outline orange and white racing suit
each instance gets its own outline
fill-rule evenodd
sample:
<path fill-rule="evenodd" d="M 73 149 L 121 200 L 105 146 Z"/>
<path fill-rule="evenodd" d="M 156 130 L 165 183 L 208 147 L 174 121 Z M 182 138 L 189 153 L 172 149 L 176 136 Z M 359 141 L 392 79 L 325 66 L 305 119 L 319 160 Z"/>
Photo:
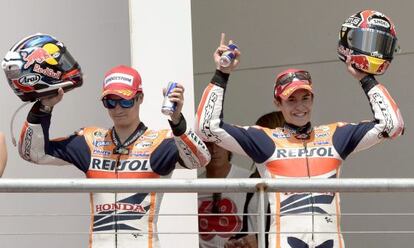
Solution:
<path fill-rule="evenodd" d="M 205 90 L 197 111 L 196 132 L 203 140 L 215 143 L 230 151 L 252 158 L 257 164 L 258 169 L 262 177 L 278 179 L 285 178 L 337 178 L 340 174 L 341 163 L 351 154 L 368 148 L 380 142 L 384 139 L 396 137 L 402 134 L 404 128 L 404 124 L 398 107 L 385 88 L 372 77 L 364 81 L 361 85 L 369 100 L 374 116 L 374 120 L 369 122 L 362 122 L 357 124 L 339 123 L 317 126 L 312 128 L 310 124 L 300 128 L 288 124 L 281 128 L 271 129 L 254 126 L 239 127 L 223 122 L 223 103 L 229 74 L 217 71 L 212 80 Z M 344 244 L 340 229 L 340 202 L 338 193 L 287 193 L 269 192 L 268 195 L 272 214 L 269 238 L 269 247 L 276 248 L 303 248 L 307 247 L 330 248 L 343 248 Z"/>
<path fill-rule="evenodd" d="M 106 129 L 94 127 L 84 128 L 74 134 L 67 137 L 49 141 L 49 130 L 51 115 L 40 112 L 38 103 L 36 103 L 30 112 L 22 130 L 19 145 L 19 152 L 22 158 L 37 164 L 53 164 L 57 165 L 72 164 L 85 173 L 87 178 L 135 179 L 169 178 L 177 162 L 188 168 L 192 169 L 204 166 L 210 161 L 210 155 L 207 148 L 194 132 L 188 129 L 184 117 L 177 126 L 170 124 L 173 130 L 150 130 L 141 122 L 137 129 L 122 145 L 114 129 Z M 91 205 L 91 218 L 89 248 L 159 247 L 159 240 L 157 234 L 157 216 L 163 194 L 159 193 L 91 193 L 90 197 Z"/>

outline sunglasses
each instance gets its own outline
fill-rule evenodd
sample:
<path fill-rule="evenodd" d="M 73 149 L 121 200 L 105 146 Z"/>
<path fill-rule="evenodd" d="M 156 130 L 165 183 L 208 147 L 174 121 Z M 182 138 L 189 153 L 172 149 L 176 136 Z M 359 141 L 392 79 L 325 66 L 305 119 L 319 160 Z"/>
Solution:
<path fill-rule="evenodd" d="M 288 73 L 277 79 L 275 87 L 276 86 L 280 86 L 285 85 L 292 82 L 294 80 L 292 79 L 305 80 L 309 82 L 309 84 L 312 84 L 310 73 L 306 71 L 296 71 L 298 72 L 294 72 Z"/>
<path fill-rule="evenodd" d="M 111 99 L 106 98 L 102 99 L 103 104 L 105 108 L 110 109 L 114 109 L 118 103 L 122 108 L 129 108 L 133 107 L 133 106 L 135 102 L 135 98 L 129 99 L 131 100 L 121 99 Z"/>

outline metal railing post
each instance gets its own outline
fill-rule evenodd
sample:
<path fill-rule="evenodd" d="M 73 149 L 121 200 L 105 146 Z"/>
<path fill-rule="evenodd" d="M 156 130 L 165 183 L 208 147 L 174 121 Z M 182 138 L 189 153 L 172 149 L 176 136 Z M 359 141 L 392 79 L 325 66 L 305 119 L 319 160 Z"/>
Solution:
<path fill-rule="evenodd" d="M 265 248 L 265 237 L 266 213 L 266 208 L 267 204 L 265 204 L 265 184 L 258 184 L 259 198 L 259 207 L 258 212 L 259 210 L 258 229 L 258 247 L 261 248 Z"/>

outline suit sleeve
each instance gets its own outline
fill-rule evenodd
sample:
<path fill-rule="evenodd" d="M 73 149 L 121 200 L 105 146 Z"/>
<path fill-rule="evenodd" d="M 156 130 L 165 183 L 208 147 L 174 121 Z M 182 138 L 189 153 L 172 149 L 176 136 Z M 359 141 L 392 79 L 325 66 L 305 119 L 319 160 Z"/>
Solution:
<path fill-rule="evenodd" d="M 204 141 L 213 142 L 222 147 L 228 150 L 251 158 L 258 163 L 262 163 L 271 157 L 275 149 L 275 145 L 273 141 L 263 130 L 252 127 L 239 127 L 234 125 L 228 124 L 223 121 L 223 107 L 224 99 L 228 78 L 229 75 L 221 72 L 217 70 L 210 84 L 206 87 L 197 111 L 196 120 L 196 125 L 195 129 L 197 133 Z"/>
<path fill-rule="evenodd" d="M 171 153 L 175 152 L 178 156 L 174 163 L 179 162 L 185 167 L 189 169 L 193 169 L 203 167 L 207 165 L 210 161 L 210 154 L 205 144 L 204 143 L 191 128 L 188 127 L 185 118 L 181 114 L 181 118 L 178 124 L 174 125 L 170 120 L 171 129 L 173 134 L 170 141 L 167 140 L 170 144 Z"/>
<path fill-rule="evenodd" d="M 380 142 L 385 139 L 395 138 L 403 134 L 404 128 L 404 121 L 397 105 L 384 86 L 378 83 L 373 76 L 369 76 L 361 80 L 362 88 L 367 96 L 374 116 L 373 120 L 369 122 L 362 122 L 358 124 L 348 124 L 340 125 L 336 130 L 333 136 L 333 142 L 336 149 L 344 160 L 349 154 L 366 149 Z"/>
<path fill-rule="evenodd" d="M 49 131 L 51 115 L 46 113 L 42 113 L 39 109 L 39 103 L 35 103 L 28 115 L 27 119 L 20 134 L 19 145 L 19 153 L 22 158 L 33 163 L 38 164 L 63 165 L 68 164 L 73 164 L 81 170 L 86 172 L 90 161 L 90 150 L 82 133 L 82 132 L 77 133 L 68 137 L 51 140 L 49 138 Z"/>

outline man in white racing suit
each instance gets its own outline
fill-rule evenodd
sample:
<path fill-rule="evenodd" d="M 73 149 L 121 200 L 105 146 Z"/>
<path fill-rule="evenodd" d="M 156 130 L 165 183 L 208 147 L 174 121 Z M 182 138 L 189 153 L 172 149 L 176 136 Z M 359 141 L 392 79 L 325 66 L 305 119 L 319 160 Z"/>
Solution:
<path fill-rule="evenodd" d="M 223 119 L 223 106 L 229 75 L 239 63 L 239 50 L 235 51 L 236 58 L 229 67 L 221 67 L 219 63 L 220 55 L 228 49 L 222 36 L 221 42 L 214 55 L 217 69 L 210 83 L 205 89 L 197 112 L 196 131 L 205 141 L 213 142 L 229 151 L 250 157 L 257 165 L 261 177 L 278 179 L 285 178 L 339 178 L 342 161 L 351 154 L 368 148 L 386 139 L 395 138 L 403 133 L 404 125 L 399 109 L 387 90 L 373 76 L 354 69 L 348 58 L 347 63 L 348 72 L 359 81 L 369 101 L 374 117 L 373 121 L 361 122 L 356 124 L 339 122 L 320 126 L 312 126 L 310 122 L 313 100 L 312 79 L 307 71 L 296 69 L 285 70 L 277 76 L 274 91 L 274 103 L 281 112 L 286 122 L 283 127 L 272 129 L 256 126 L 242 127 L 225 123 Z M 269 237 L 269 247 L 296 248 L 316 247 L 321 248 L 344 248 L 344 243 L 340 228 L 340 202 L 338 193 L 288 193 L 268 192 L 272 216 Z"/>
<path fill-rule="evenodd" d="M 59 96 L 46 98 L 36 102 L 30 111 L 22 131 L 19 146 L 19 151 L 22 158 L 37 164 L 50 164 L 59 165 L 72 164 L 85 173 L 87 178 L 136 179 L 169 178 L 177 162 L 190 169 L 198 168 L 206 165 L 210 159 L 208 150 L 204 143 L 188 127 L 181 111 L 184 102 L 183 97 L 184 88 L 179 83 L 169 96 L 170 100 L 177 103 L 177 108 L 170 117 L 171 130 L 151 130 L 140 120 L 139 111 L 140 106 L 143 101 L 143 93 L 140 74 L 133 68 L 126 66 L 118 66 L 111 69 L 105 76 L 103 87 L 102 101 L 114 123 L 113 127 L 109 129 L 94 127 L 86 127 L 67 137 L 53 140 L 49 140 L 49 130 L 52 108 L 63 98 L 63 89 L 59 90 Z M 159 240 L 157 234 L 157 217 L 163 193 L 91 193 L 91 217 L 89 248 L 96 248 L 159 247 Z"/>

